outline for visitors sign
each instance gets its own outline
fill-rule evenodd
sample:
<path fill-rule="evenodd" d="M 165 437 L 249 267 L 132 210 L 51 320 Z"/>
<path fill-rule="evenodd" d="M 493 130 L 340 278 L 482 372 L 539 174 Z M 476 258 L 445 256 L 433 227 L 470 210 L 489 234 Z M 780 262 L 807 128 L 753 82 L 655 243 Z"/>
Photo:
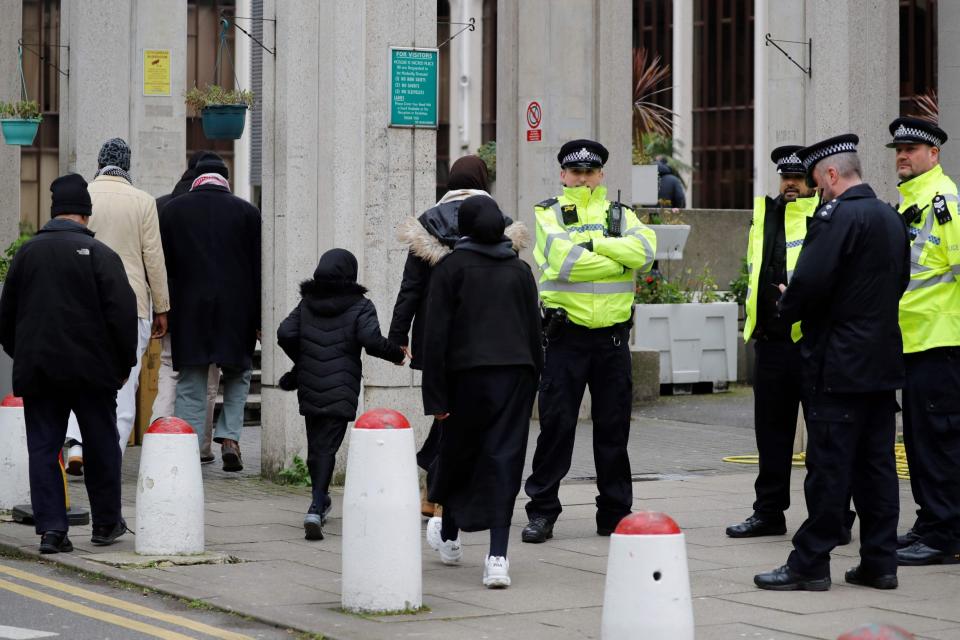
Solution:
<path fill-rule="evenodd" d="M 390 126 L 436 128 L 438 124 L 438 71 L 439 49 L 390 47 Z"/>

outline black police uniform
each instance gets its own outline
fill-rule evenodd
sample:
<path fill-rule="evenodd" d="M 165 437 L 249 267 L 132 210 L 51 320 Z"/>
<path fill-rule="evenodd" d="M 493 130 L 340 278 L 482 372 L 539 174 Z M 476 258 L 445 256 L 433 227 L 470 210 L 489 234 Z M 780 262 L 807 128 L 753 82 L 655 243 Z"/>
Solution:
<path fill-rule="evenodd" d="M 821 206 L 813 216 L 796 269 L 780 304 L 781 317 L 788 322 L 802 321 L 803 390 L 807 409 L 808 444 L 806 462 L 805 494 L 809 516 L 793 538 L 794 549 L 785 567 L 754 578 L 762 588 L 829 588 L 829 553 L 839 542 L 850 490 L 861 519 L 861 571 L 868 576 L 896 576 L 896 529 L 899 513 L 898 486 L 893 449 L 895 437 L 896 389 L 903 385 L 904 373 L 897 304 L 909 281 L 909 252 L 906 227 L 897 212 L 877 198 L 868 184 L 859 184 Z M 802 150 L 799 155 L 808 171 L 820 160 L 834 154 L 856 151 L 857 136 L 849 135 L 832 138 Z"/>

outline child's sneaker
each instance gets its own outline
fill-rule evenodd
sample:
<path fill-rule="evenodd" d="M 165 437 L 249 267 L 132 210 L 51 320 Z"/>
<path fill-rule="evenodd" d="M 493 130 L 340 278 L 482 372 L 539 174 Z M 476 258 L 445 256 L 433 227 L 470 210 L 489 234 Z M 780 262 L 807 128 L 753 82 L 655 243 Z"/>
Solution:
<path fill-rule="evenodd" d="M 306 540 L 323 540 L 324 538 L 322 531 L 322 517 L 320 514 L 312 513 L 307 513 L 304 517 L 303 524 Z"/>
<path fill-rule="evenodd" d="M 505 588 L 511 586 L 511 579 L 509 575 L 509 560 L 503 556 L 486 556 L 484 568 L 483 581 L 483 585 L 488 588 Z"/>
<path fill-rule="evenodd" d="M 426 530 L 426 539 L 431 548 L 439 552 L 441 562 L 446 565 L 451 565 L 458 564 L 462 558 L 463 553 L 459 535 L 456 540 L 443 541 L 441 536 L 442 518 L 438 517 L 433 517 L 428 520 Z"/>

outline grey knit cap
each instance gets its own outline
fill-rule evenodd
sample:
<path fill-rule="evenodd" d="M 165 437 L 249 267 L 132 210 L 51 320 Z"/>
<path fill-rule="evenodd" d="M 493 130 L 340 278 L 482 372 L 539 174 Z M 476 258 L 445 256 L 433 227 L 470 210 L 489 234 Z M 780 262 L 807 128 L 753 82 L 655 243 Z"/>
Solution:
<path fill-rule="evenodd" d="M 110 166 L 111 165 L 119 167 L 125 171 L 130 171 L 131 150 L 127 143 L 121 138 L 112 138 L 104 143 L 98 155 L 98 163 L 100 167 Z"/>

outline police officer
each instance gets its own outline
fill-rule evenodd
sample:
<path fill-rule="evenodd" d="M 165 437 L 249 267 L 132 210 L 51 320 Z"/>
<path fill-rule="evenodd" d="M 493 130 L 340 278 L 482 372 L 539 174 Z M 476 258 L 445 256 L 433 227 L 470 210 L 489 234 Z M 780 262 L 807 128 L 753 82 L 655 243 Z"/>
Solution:
<path fill-rule="evenodd" d="M 904 442 L 908 459 L 913 496 L 919 507 L 913 527 L 898 539 L 897 557 L 899 565 L 921 565 L 960 562 L 960 455 L 960 283 L 960 221 L 958 217 L 956 183 L 945 175 L 939 163 L 939 152 L 948 135 L 936 125 L 916 118 L 897 118 L 888 127 L 894 139 L 887 146 L 895 149 L 901 203 L 899 209 L 908 225 L 911 239 L 911 280 L 900 304 L 900 320 L 905 356 L 906 384 L 903 390 Z"/>
<path fill-rule="evenodd" d="M 896 391 L 904 382 L 902 345 L 898 319 L 898 302 L 909 281 L 909 251 L 906 227 L 893 208 L 877 199 L 872 189 L 862 182 L 856 135 L 848 134 L 825 140 L 797 152 L 809 178 L 822 190 L 822 205 L 814 214 L 797 265 L 779 304 L 781 316 L 786 322 L 802 321 L 801 352 L 808 435 L 805 488 L 808 517 L 793 538 L 794 549 L 785 565 L 754 577 L 755 584 L 763 589 L 820 591 L 830 589 L 830 552 L 839 543 L 850 489 L 861 518 L 861 564 L 845 573 L 847 583 L 887 589 L 897 588 L 896 529 L 899 514 L 898 487 L 894 454 Z"/>
<path fill-rule="evenodd" d="M 535 205 L 536 233 L 535 259 L 542 272 L 538 287 L 545 312 L 547 349 L 539 390 L 540 433 L 534 455 L 532 473 L 524 486 L 530 500 L 526 506 L 529 522 L 522 532 L 522 541 L 540 543 L 552 537 L 552 528 L 562 509 L 558 496 L 559 484 L 570 468 L 579 407 L 587 385 L 592 397 L 593 440 L 598 489 L 596 522 L 598 535 L 609 535 L 622 517 L 630 513 L 632 501 L 631 469 L 626 448 L 629 434 L 632 386 L 630 353 L 628 343 L 634 299 L 634 270 L 649 271 L 655 257 L 656 237 L 652 230 L 640 223 L 632 210 L 608 199 L 602 171 L 609 151 L 598 142 L 580 139 L 564 143 L 558 155 L 563 194 Z"/>
<path fill-rule="evenodd" d="M 726 535 L 741 538 L 784 534 L 786 530 L 784 513 L 790 504 L 790 478 L 798 409 L 801 400 L 800 347 L 795 342 L 800 333 L 799 323 L 792 327 L 779 316 L 776 305 L 780 295 L 779 285 L 787 283 L 796 265 L 807 229 L 807 223 L 817 204 L 814 190 L 806 185 L 804 168 L 796 154 L 803 147 L 791 145 L 775 148 L 770 155 L 780 177 L 779 195 L 775 198 L 760 196 L 755 199 L 747 253 L 749 279 L 743 340 L 754 338 L 756 361 L 754 377 L 754 401 L 755 431 L 759 456 L 759 471 L 755 484 L 756 499 L 751 516 L 741 523 L 726 528 Z"/>

